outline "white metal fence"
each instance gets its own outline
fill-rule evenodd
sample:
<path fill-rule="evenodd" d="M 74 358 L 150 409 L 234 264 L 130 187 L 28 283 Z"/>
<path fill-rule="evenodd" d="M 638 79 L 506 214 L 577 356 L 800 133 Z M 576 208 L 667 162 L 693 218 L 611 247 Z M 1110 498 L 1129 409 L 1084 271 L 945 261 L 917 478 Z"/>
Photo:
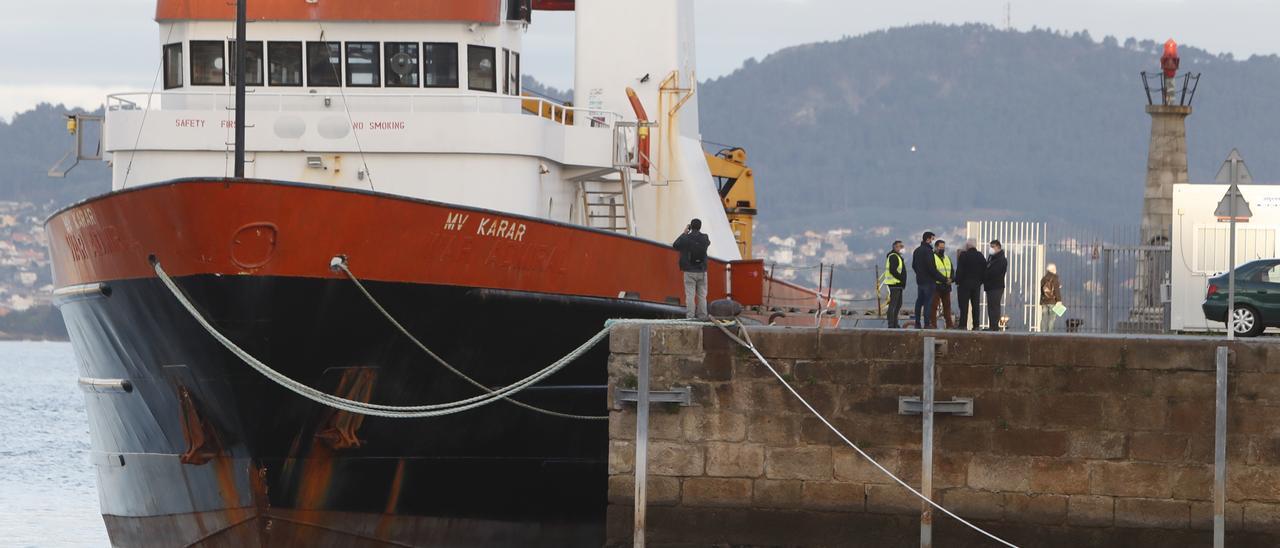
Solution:
<path fill-rule="evenodd" d="M 993 239 L 1001 240 L 1009 262 L 1004 301 L 1004 316 L 1008 317 L 1007 329 L 1017 331 L 1048 331 L 1044 309 L 1040 301 L 1042 280 L 1050 263 L 1055 265 L 1060 282 L 1065 313 L 1053 322 L 1054 331 L 1102 333 L 1161 333 L 1169 329 L 1172 254 L 1169 245 L 1162 243 L 1143 243 L 1139 227 L 1118 227 L 1111 229 L 1073 230 L 1050 239 L 1045 223 L 1005 222 L 970 222 L 967 227 L 968 235 L 982 245 Z M 986 305 L 984 296 L 983 306 L 984 322 Z"/>
<path fill-rule="evenodd" d="M 1045 271 L 1045 244 L 1047 236 L 1047 227 L 1045 223 L 1004 221 L 970 221 L 966 227 L 967 238 L 975 240 L 985 254 L 989 254 L 988 243 L 993 240 L 1000 240 L 1008 263 L 1004 295 L 1002 302 L 1002 316 L 1008 317 L 1007 330 L 1036 331 L 1040 330 L 1039 297 L 1039 283 Z M 984 292 L 980 316 L 984 328 L 990 327 L 987 320 L 988 303 Z"/>

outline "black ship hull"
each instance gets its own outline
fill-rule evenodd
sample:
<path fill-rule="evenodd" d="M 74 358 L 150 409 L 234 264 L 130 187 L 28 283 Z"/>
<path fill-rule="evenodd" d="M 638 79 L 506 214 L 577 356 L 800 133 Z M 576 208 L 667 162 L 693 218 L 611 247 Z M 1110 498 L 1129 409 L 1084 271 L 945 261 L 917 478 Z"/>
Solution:
<path fill-rule="evenodd" d="M 554 418 L 500 402 L 457 415 L 411 420 L 353 416 L 304 399 L 258 374 L 210 337 L 156 278 L 106 281 L 106 291 L 66 300 L 61 306 L 85 379 L 128 381 L 130 391 L 95 389 L 86 391 L 104 517 L 113 543 L 122 546 L 479 546 L 484 545 L 601 546 L 606 498 L 607 422 Z M 446 402 L 476 395 L 480 392 L 445 370 L 390 326 L 348 279 L 202 275 L 178 278 L 177 282 L 220 332 L 274 369 L 321 390 L 353 399 L 397 405 Z M 425 344 L 487 386 L 503 386 L 554 361 L 598 331 L 608 318 L 670 316 L 671 307 L 632 302 L 405 283 L 368 283 L 371 292 Z M 564 370 L 518 396 L 521 401 L 572 414 L 605 415 L 606 342 Z"/>
<path fill-rule="evenodd" d="M 456 402 L 482 393 L 441 366 L 393 327 L 344 275 L 329 268 L 332 258 L 342 256 L 379 302 L 426 346 L 487 387 L 506 386 L 556 361 L 600 331 L 608 318 L 677 317 L 683 287 L 672 248 L 651 241 L 575 225 L 393 195 L 278 182 L 231 179 L 195 179 L 143 186 L 101 196 L 59 211 L 47 223 L 57 298 L 82 370 L 102 511 L 113 543 L 123 546 L 599 546 L 603 541 L 607 491 L 607 421 L 556 418 L 500 401 L 453 415 L 410 420 L 354 415 L 314 403 L 256 372 L 207 333 L 155 274 L 151 261 L 156 259 L 218 332 L 289 379 L 346 399 L 400 406 Z M 605 416 L 608 348 L 602 343 L 567 367 L 514 396 L 524 402 L 564 413 Z M 728 264 L 713 259 L 708 283 L 712 300 L 726 296 Z"/>

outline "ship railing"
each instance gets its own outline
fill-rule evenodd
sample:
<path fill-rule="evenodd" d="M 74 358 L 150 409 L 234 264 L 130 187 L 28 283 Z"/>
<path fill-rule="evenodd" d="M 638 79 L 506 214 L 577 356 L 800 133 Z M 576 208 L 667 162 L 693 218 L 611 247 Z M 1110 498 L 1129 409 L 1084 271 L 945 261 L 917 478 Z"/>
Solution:
<path fill-rule="evenodd" d="M 251 112 L 298 112 L 407 113 L 483 113 L 518 114 L 536 116 L 543 112 L 555 112 L 558 124 L 570 119 L 578 126 L 610 128 L 622 119 L 618 113 L 606 110 L 567 106 L 549 99 L 525 96 L 452 93 L 362 93 L 354 92 L 332 93 L 315 91 L 299 92 L 275 92 L 253 91 L 246 97 L 245 108 Z M 234 104 L 234 94 L 229 92 L 167 91 L 163 92 L 131 92 L 107 95 L 107 110 L 111 112 L 141 110 L 230 111 Z"/>

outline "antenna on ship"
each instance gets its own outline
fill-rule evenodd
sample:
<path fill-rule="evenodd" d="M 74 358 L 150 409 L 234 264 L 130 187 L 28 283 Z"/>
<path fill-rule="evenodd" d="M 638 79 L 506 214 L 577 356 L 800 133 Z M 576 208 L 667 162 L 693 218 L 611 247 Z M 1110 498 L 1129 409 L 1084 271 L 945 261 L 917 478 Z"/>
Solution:
<path fill-rule="evenodd" d="M 246 6 L 247 0 L 237 0 L 236 5 L 235 66 L 235 87 L 234 162 L 234 176 L 239 179 L 244 177 L 245 149 L 245 110 L 246 84 L 245 80 L 246 70 Z"/>

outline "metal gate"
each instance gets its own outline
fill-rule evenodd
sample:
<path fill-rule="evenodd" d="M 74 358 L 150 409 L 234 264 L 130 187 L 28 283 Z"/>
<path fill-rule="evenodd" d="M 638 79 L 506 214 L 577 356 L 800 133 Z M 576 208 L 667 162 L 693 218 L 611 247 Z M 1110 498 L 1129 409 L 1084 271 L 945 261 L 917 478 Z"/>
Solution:
<path fill-rule="evenodd" d="M 1004 316 L 1008 318 L 1006 329 L 1013 331 L 1047 331 L 1046 312 L 1040 301 L 1040 285 L 1050 263 L 1055 265 L 1061 284 L 1065 313 L 1055 318 L 1053 330 L 1061 332 L 1118 333 L 1160 333 L 1168 331 L 1170 312 L 1170 279 L 1172 254 L 1166 238 L 1154 244 L 1143 243 L 1139 227 L 1124 227 L 1065 235 L 1048 244 L 1046 223 L 1024 222 L 971 222 L 967 223 L 967 235 L 985 249 L 987 242 L 995 238 L 1002 242 L 1009 264 L 1004 300 Z M 985 328 L 987 303 L 984 295 L 982 307 Z"/>
<path fill-rule="evenodd" d="M 1062 286 L 1062 295 L 1067 311 L 1057 323 L 1057 330 L 1096 333 L 1160 333 L 1168 331 L 1170 308 L 1170 278 L 1172 254 L 1168 245 L 1142 245 L 1134 243 L 1114 243 L 1125 240 L 1125 231 L 1119 231 L 1108 239 L 1093 237 L 1086 239 L 1069 238 L 1047 245 L 1047 262 L 1056 264 Z M 1136 241 L 1140 232 L 1135 228 L 1129 241 Z"/>
<path fill-rule="evenodd" d="M 1040 330 L 1039 297 L 1039 283 L 1045 268 L 1045 254 L 1046 224 L 1037 222 L 983 221 L 971 221 L 966 224 L 967 238 L 975 240 L 980 249 L 989 254 L 988 243 L 992 240 L 1000 240 L 1008 262 L 1002 313 L 1007 320 L 1005 328 L 1012 331 L 1036 331 Z M 982 299 L 981 311 L 982 327 L 989 328 L 987 311 L 988 303 L 984 292 Z"/>

